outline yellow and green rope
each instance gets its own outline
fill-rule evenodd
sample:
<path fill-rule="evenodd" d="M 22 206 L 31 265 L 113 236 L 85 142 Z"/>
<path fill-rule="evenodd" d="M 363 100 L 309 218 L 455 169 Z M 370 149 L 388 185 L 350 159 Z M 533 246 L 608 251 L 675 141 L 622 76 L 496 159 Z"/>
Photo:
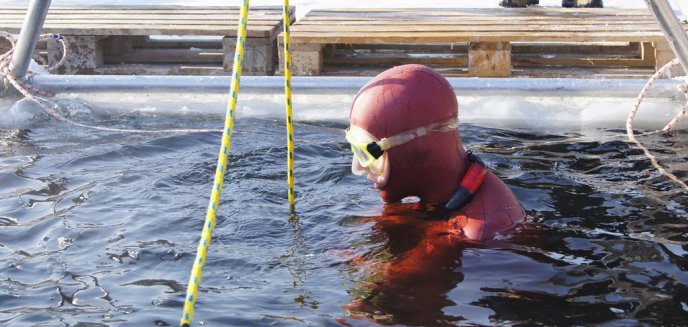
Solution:
<path fill-rule="evenodd" d="M 212 236 L 212 231 L 216 223 L 216 215 L 219 204 L 220 195 L 224 181 L 224 174 L 227 168 L 227 159 L 229 155 L 240 82 L 242 63 L 245 51 L 249 5 L 249 0 L 244 0 L 240 13 L 234 63 L 230 87 L 230 94 L 219 156 L 209 203 L 203 228 L 187 289 L 182 317 L 180 322 L 180 326 L 189 326 L 194 314 L 194 305 L 198 297 L 198 289 Z M 292 112 L 291 75 L 291 61 L 289 27 L 290 21 L 290 10 L 288 0 L 284 0 L 283 12 L 284 26 L 284 46 L 286 114 L 288 157 L 288 197 L 291 213 L 295 213 L 294 194 L 294 144 Z"/>
<path fill-rule="evenodd" d="M 287 140 L 288 154 L 287 158 L 288 162 L 288 172 L 287 176 L 288 184 L 288 199 L 290 207 L 290 211 L 293 215 L 295 211 L 294 176 L 294 137 L 292 115 L 292 103 L 291 80 L 291 64 L 290 41 L 289 27 L 290 23 L 290 13 L 289 2 L 288 0 L 284 0 L 283 9 L 283 26 L 284 48 L 284 78 L 285 82 L 284 86 L 286 99 L 285 104 L 286 118 Z"/>
<path fill-rule="evenodd" d="M 194 305 L 198 296 L 198 289 L 201 279 L 203 267 L 206 261 L 207 250 L 210 245 L 212 235 L 212 231 L 216 223 L 216 213 L 219 206 L 220 195 L 223 185 L 224 179 L 224 175 L 227 165 L 227 160 L 230 150 L 232 134 L 241 74 L 241 65 L 244 54 L 247 30 L 247 26 L 249 6 L 249 0 L 244 0 L 240 13 L 240 20 L 238 26 L 238 33 L 235 51 L 235 57 L 230 87 L 230 93 L 228 105 L 228 110 L 225 119 L 225 127 L 223 131 L 221 147 L 219 154 L 217 166 L 215 173 L 213 186 L 200 241 L 188 284 L 183 313 L 180 323 L 181 326 L 189 326 L 194 314 Z"/>

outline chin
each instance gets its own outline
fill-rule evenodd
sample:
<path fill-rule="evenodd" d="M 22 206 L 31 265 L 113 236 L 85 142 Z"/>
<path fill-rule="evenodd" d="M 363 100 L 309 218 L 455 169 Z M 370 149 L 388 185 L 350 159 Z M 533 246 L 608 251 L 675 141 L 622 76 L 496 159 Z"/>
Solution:
<path fill-rule="evenodd" d="M 401 196 L 392 192 L 391 192 L 383 187 L 379 190 L 381 199 L 386 203 L 392 203 L 401 201 L 405 196 Z"/>
<path fill-rule="evenodd" d="M 389 193 L 385 190 L 383 189 L 379 189 L 379 193 L 382 200 L 386 203 L 392 202 L 388 199 L 390 199 Z"/>

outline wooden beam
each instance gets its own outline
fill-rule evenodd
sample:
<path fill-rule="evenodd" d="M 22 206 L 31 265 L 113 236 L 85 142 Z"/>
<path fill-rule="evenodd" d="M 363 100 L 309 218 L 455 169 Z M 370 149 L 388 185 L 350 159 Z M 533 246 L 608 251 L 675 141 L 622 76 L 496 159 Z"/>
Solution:
<path fill-rule="evenodd" d="M 676 59 L 676 55 L 670 47 L 666 40 L 662 40 L 664 41 L 652 43 L 655 50 L 655 70 L 659 70 L 659 69 L 673 60 Z M 681 65 L 676 65 L 667 72 L 669 72 L 668 77 L 666 74 L 664 77 L 668 78 L 672 77 L 686 75 Z"/>
<path fill-rule="evenodd" d="M 469 72 L 469 76 L 480 77 L 511 77 L 511 45 L 507 42 L 476 42 L 469 45 L 469 61 L 468 66 Z"/>
<path fill-rule="evenodd" d="M 318 75 L 322 72 L 323 66 L 323 45 L 313 44 L 291 44 L 292 64 L 291 73 L 296 76 L 299 75 L 305 75 L 307 76 Z M 283 74 L 284 64 L 283 46 L 281 43 L 278 47 L 279 55 L 279 74 Z"/>

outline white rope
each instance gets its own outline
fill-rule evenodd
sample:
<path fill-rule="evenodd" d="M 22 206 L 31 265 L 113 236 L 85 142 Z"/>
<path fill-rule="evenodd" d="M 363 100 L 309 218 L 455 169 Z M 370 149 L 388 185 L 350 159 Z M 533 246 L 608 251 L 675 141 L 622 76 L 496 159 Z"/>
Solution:
<path fill-rule="evenodd" d="M 4 38 L 10 42 L 10 50 L 5 53 L 0 55 L 0 79 L 2 82 L 0 90 L 0 95 L 4 95 L 10 84 L 23 95 L 27 99 L 39 105 L 47 114 L 56 119 L 79 127 L 87 128 L 104 131 L 131 133 L 186 133 L 209 132 L 215 132 L 220 131 L 213 129 L 174 129 L 152 130 L 126 129 L 113 128 L 83 124 L 69 119 L 61 115 L 55 108 L 59 108 L 58 104 L 48 99 L 52 94 L 43 91 L 30 84 L 27 79 L 20 79 L 11 72 L 9 68 L 13 53 L 16 46 L 16 40 L 12 35 L 6 32 L 0 31 L 0 38 Z M 63 50 L 61 59 L 54 65 L 46 69 L 51 73 L 62 66 L 67 58 L 69 45 L 63 36 L 56 34 L 42 34 L 39 40 L 45 41 L 53 39 L 57 40 L 62 46 Z M 32 76 L 38 74 L 30 70 L 27 75 Z"/>
<path fill-rule="evenodd" d="M 634 143 L 643 151 L 646 157 L 648 157 L 652 164 L 659 172 L 679 185 L 688 192 L 688 185 L 684 182 L 680 180 L 673 174 L 669 172 L 657 162 L 656 157 L 650 153 L 650 151 L 637 140 L 633 130 L 633 121 L 643 99 L 653 84 L 655 80 L 664 74 L 669 69 L 678 63 L 677 58 L 659 69 L 652 75 L 639 94 L 636 100 L 633 110 L 630 112 L 626 122 L 626 130 L 629 140 Z M 687 103 L 683 106 L 681 110 L 661 131 L 670 131 L 674 128 L 676 124 L 686 112 L 688 108 L 688 88 L 686 85 L 682 85 L 679 89 L 683 93 L 687 100 Z"/>
<path fill-rule="evenodd" d="M 686 113 L 688 110 L 688 85 L 684 84 L 679 86 L 679 91 L 681 91 L 686 99 L 686 102 L 679 113 L 661 130 L 665 131 L 671 131 L 680 120 Z"/>

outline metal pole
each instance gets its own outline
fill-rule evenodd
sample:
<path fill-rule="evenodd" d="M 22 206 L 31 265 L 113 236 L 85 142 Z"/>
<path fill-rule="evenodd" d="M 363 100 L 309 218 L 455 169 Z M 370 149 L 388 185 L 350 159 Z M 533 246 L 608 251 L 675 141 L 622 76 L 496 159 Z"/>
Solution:
<path fill-rule="evenodd" d="M 675 15 L 673 9 L 667 0 L 646 0 L 648 6 L 659 23 L 670 46 L 678 58 L 685 72 L 688 72 L 688 37 L 682 27 L 681 23 Z"/>
<path fill-rule="evenodd" d="M 20 34 L 9 68 L 12 74 L 19 78 L 23 78 L 26 74 L 40 35 L 48 10 L 50 6 L 51 0 L 31 0 L 24 20 Z"/>

